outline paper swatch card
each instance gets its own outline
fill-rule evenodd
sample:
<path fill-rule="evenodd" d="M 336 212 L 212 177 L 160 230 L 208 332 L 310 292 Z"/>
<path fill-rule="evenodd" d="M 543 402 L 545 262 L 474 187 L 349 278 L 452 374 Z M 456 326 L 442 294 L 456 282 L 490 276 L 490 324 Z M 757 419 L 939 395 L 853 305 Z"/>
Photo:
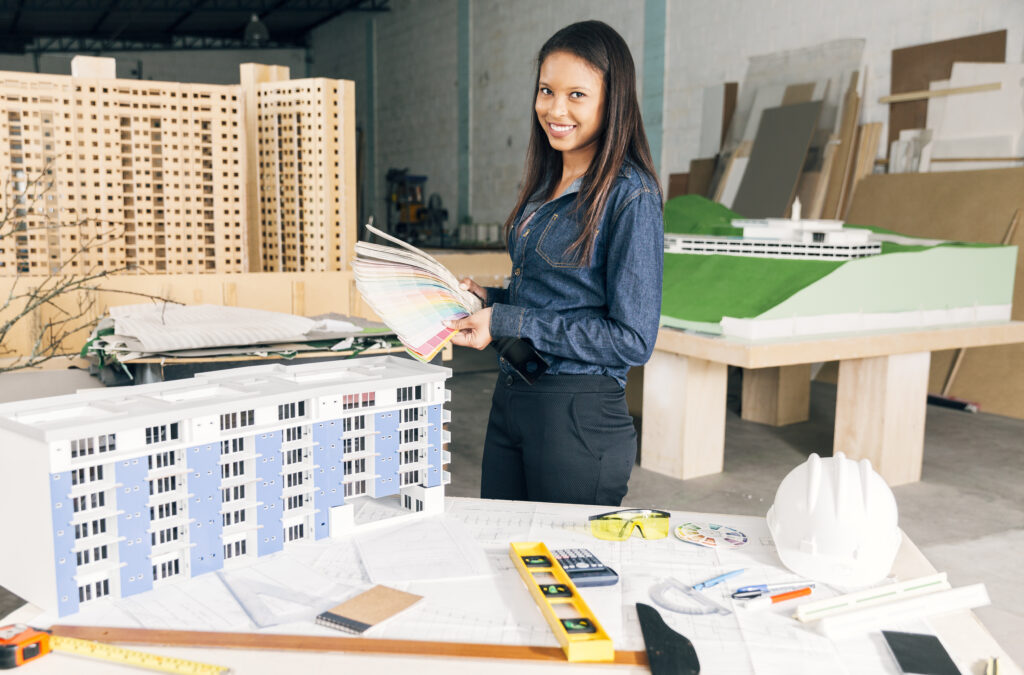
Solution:
<path fill-rule="evenodd" d="M 479 298 L 459 287 L 459 280 L 437 260 L 420 250 L 387 234 L 369 224 L 366 229 L 398 246 L 387 246 L 358 241 L 355 246 L 356 256 L 353 265 L 357 288 L 366 302 L 396 334 L 412 356 L 423 361 L 430 361 L 447 343 L 455 332 L 445 326 L 443 322 L 465 317 L 481 309 L 482 304 Z"/>
<path fill-rule="evenodd" d="M 748 539 L 745 534 L 733 528 L 723 525 L 713 523 L 693 522 L 686 522 L 675 527 L 675 534 L 680 540 L 710 548 L 737 548 L 747 543 Z"/>
<path fill-rule="evenodd" d="M 317 624 L 357 634 L 364 633 L 372 627 L 397 614 L 421 600 L 422 596 L 409 593 L 382 585 L 378 585 L 318 615 L 316 619 Z"/>

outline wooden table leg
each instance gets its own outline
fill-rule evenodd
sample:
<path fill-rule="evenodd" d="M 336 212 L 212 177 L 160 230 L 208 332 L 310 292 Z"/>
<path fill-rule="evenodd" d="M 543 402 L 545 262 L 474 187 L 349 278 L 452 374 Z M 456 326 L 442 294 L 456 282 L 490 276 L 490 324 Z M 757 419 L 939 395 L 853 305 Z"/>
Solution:
<path fill-rule="evenodd" d="M 723 467 L 727 372 L 725 364 L 655 350 L 644 371 L 641 466 L 676 478 L 685 479 L 721 472 Z"/>
<path fill-rule="evenodd" d="M 776 426 L 782 426 L 809 420 L 810 376 L 811 364 L 800 364 L 791 366 L 744 369 L 743 376 L 741 417 L 745 420 Z"/>
<path fill-rule="evenodd" d="M 930 356 L 929 352 L 914 353 L 840 361 L 834 441 L 834 451 L 841 451 L 853 459 L 868 458 L 878 473 L 892 486 L 920 481 L 921 476 Z"/>

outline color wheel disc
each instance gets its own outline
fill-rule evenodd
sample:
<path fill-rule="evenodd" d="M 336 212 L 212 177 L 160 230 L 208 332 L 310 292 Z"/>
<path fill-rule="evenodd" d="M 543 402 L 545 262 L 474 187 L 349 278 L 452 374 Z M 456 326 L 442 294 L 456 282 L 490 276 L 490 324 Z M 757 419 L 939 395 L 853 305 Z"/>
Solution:
<path fill-rule="evenodd" d="M 735 548 L 746 544 L 748 540 L 745 534 L 731 527 L 712 523 L 686 522 L 677 526 L 674 531 L 676 537 L 683 541 L 711 548 Z"/>

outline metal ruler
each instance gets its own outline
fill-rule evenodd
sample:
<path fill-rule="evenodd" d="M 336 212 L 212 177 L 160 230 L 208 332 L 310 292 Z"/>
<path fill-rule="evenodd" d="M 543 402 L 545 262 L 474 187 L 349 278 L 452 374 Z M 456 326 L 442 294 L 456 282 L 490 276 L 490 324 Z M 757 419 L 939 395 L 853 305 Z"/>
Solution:
<path fill-rule="evenodd" d="M 512 542 L 510 546 L 510 557 L 532 596 L 562 647 L 568 661 L 611 661 L 616 658 L 612 641 L 578 592 L 571 579 L 543 542 Z"/>

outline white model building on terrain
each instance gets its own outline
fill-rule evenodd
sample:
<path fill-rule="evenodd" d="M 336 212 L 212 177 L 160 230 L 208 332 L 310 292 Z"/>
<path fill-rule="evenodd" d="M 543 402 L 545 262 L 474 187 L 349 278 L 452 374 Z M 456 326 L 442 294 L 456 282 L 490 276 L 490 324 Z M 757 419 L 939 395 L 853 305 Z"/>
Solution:
<path fill-rule="evenodd" d="M 408 511 L 441 512 L 450 454 L 442 448 L 450 438 L 442 426 L 451 416 L 443 406 L 450 396 L 443 385 L 451 370 L 404 358 L 385 356 L 290 366 L 267 365 L 202 374 L 190 379 L 123 388 L 82 390 L 75 394 L 0 405 L 0 534 L 5 543 L 0 562 L 0 584 L 34 604 L 63 616 L 74 613 L 84 604 L 105 596 L 124 597 L 274 553 L 294 542 L 341 534 L 354 526 L 353 510 L 356 499 L 389 497 Z"/>

